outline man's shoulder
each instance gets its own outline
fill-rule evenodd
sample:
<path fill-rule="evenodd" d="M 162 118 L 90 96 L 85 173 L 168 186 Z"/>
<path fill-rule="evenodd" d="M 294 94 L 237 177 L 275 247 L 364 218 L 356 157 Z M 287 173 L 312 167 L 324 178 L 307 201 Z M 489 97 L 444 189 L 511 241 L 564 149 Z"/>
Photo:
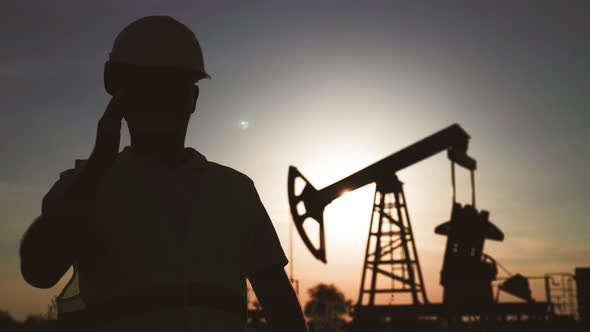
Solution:
<path fill-rule="evenodd" d="M 207 161 L 207 169 L 209 170 L 210 174 L 222 180 L 230 181 L 238 183 L 244 185 L 249 185 L 254 184 L 250 177 L 243 173 L 231 167 L 215 162 L 211 161 Z"/>

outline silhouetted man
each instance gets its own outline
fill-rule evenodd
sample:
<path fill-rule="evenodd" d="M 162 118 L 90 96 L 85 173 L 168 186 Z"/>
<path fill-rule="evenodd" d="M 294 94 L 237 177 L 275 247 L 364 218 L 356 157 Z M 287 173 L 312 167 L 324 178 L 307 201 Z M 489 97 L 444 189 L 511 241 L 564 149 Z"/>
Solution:
<path fill-rule="evenodd" d="M 209 161 L 196 150 L 184 146 L 188 123 L 200 92 L 195 82 L 207 77 L 200 47 L 193 33 L 184 25 L 169 17 L 151 16 L 134 21 L 118 35 L 105 68 L 105 88 L 113 97 L 99 122 L 94 150 L 84 165 L 64 172 L 43 200 L 41 216 L 27 230 L 21 244 L 21 269 L 24 279 L 34 287 L 45 288 L 53 287 L 72 265 L 76 267 L 81 299 L 85 304 L 83 328 L 100 331 L 239 331 L 244 329 L 246 314 L 246 277 L 250 281 L 271 326 L 278 331 L 306 331 L 306 325 L 296 296 L 284 270 L 287 261 L 275 231 L 252 182 L 248 177 L 232 169 Z M 129 129 L 132 144 L 119 152 L 120 128 L 124 117 Z"/>

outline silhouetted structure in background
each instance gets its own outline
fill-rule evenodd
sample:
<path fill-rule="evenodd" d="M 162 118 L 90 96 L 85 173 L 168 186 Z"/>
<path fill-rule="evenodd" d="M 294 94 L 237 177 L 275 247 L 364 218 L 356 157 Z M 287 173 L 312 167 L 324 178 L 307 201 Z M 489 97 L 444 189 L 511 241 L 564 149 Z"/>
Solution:
<path fill-rule="evenodd" d="M 500 241 L 504 239 L 503 233 L 488 220 L 490 214 L 486 211 L 479 212 L 471 205 L 462 206 L 456 203 L 452 207 L 451 220 L 436 227 L 435 234 L 447 235 L 447 240 L 440 283 L 444 286 L 443 303 L 453 306 L 468 306 L 491 305 L 494 301 L 492 286 L 492 281 L 496 279 L 497 273 L 497 267 L 495 261 L 483 252 L 485 238 Z"/>
<path fill-rule="evenodd" d="M 369 235 L 367 245 L 359 295 L 357 305 L 374 305 L 377 296 L 391 296 L 402 293 L 408 294 L 413 304 L 424 304 L 428 303 L 422 275 L 402 184 L 397 178 L 396 172 L 438 153 L 449 149 L 449 159 L 469 169 L 475 169 L 477 163 L 466 154 L 469 136 L 460 126 L 455 124 L 341 180 L 321 190 L 316 190 L 302 174 L 294 166 L 289 169 L 288 185 L 289 201 L 296 228 L 307 247 L 317 259 L 326 262 L 323 214 L 325 206 L 344 193 L 375 182 L 376 188 Z M 319 247 L 314 247 L 303 227 L 303 223 L 311 219 L 319 223 Z M 391 288 L 378 288 L 379 280 L 383 278 L 391 281 Z M 296 192 L 296 183 L 298 179 L 304 182 L 300 193 Z"/>
<path fill-rule="evenodd" d="M 578 311 L 580 320 L 584 322 L 590 327 L 590 268 L 575 268 L 575 279 L 577 287 L 577 295 Z"/>
<path fill-rule="evenodd" d="M 548 274 L 544 276 L 547 302 L 537 302 L 532 298 L 528 278 L 517 274 L 506 279 L 497 288 L 498 293 L 494 299 L 494 284 L 497 280 L 497 262 L 483 252 L 485 239 L 502 241 L 504 236 L 500 229 L 489 221 L 489 212 L 476 210 L 475 179 L 476 161 L 467 155 L 469 136 L 459 125 L 454 124 L 371 165 L 318 191 L 294 166 L 290 167 L 288 177 L 288 193 L 290 208 L 294 223 L 304 243 L 315 258 L 326 263 L 325 232 L 323 218 L 323 212 L 326 206 L 343 194 L 371 183 L 376 184 L 371 221 L 362 274 L 359 296 L 353 315 L 353 329 L 360 331 L 371 331 L 375 328 L 407 327 L 412 328 L 429 326 L 435 329 L 445 324 L 469 324 L 477 326 L 500 326 L 504 328 L 515 323 L 523 324 L 543 322 L 573 322 L 574 314 L 570 281 L 573 277 L 567 274 Z M 427 297 L 402 184 L 394 173 L 445 150 L 451 162 L 452 201 L 451 220 L 437 227 L 435 233 L 448 236 L 441 275 L 441 284 L 444 288 L 444 303 L 429 303 Z M 456 203 L 455 170 L 456 163 L 470 171 L 471 187 L 471 204 L 463 205 Z M 558 277 L 564 278 L 559 297 L 568 309 L 560 312 L 551 298 L 557 292 L 551 286 Z M 318 225 L 318 247 L 313 244 L 304 225 L 314 222 Z M 527 302 L 498 302 L 500 290 L 521 298 Z M 406 303 L 382 304 L 395 296 Z"/>

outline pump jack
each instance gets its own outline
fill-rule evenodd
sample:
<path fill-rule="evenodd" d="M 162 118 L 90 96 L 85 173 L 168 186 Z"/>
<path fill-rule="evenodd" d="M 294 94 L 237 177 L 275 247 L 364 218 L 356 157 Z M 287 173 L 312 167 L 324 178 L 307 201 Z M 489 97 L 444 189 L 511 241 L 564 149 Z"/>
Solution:
<path fill-rule="evenodd" d="M 352 191 L 371 183 L 376 183 L 376 188 L 368 241 L 366 249 L 359 296 L 357 305 L 374 305 L 376 294 L 392 295 L 402 293 L 409 294 L 414 305 L 428 303 L 414 238 L 402 185 L 394 173 L 445 150 L 453 165 L 458 164 L 471 172 L 471 180 L 476 167 L 476 161 L 466 154 L 469 136 L 458 124 L 454 124 L 399 151 L 319 191 L 294 167 L 290 167 L 288 177 L 288 188 L 290 207 L 295 226 L 305 245 L 316 259 L 327 263 L 323 214 L 325 207 L 345 192 Z M 319 226 L 319 247 L 314 246 L 304 229 L 304 222 L 317 222 Z M 389 279 L 391 283 L 391 288 L 378 288 L 378 277 Z M 303 191 L 296 193 L 295 183 L 297 179 L 302 179 L 304 183 Z"/>
<path fill-rule="evenodd" d="M 489 212 L 476 210 L 474 173 L 477 167 L 476 161 L 467 154 L 469 136 L 458 124 L 454 124 L 411 145 L 357 172 L 318 191 L 293 165 L 288 170 L 288 194 L 291 212 L 295 226 L 301 238 L 314 257 L 323 262 L 327 262 L 323 213 L 326 206 L 343 194 L 372 183 L 376 184 L 372 213 L 358 299 L 354 312 L 354 322 L 360 326 L 391 326 L 394 320 L 401 325 L 413 324 L 423 318 L 422 322 L 432 322 L 432 318 L 460 322 L 462 317 L 477 317 L 484 321 L 490 318 L 504 320 L 509 316 L 543 320 L 550 316 L 550 303 L 531 301 L 528 281 L 519 275 L 513 276 L 499 288 L 527 301 L 527 303 L 509 302 L 500 303 L 494 302 L 492 292 L 492 281 L 496 279 L 497 272 L 496 261 L 482 251 L 486 239 L 502 241 L 505 235 L 489 219 Z M 445 150 L 451 162 L 452 204 L 451 219 L 435 228 L 435 233 L 448 236 L 440 283 L 444 288 L 443 303 L 429 303 L 427 297 L 402 184 L 394 173 Z M 461 166 L 470 172 L 471 186 L 471 204 L 461 205 L 456 202 L 455 165 Z M 409 295 L 412 304 L 377 305 L 375 296 L 401 294 Z M 314 246 L 304 227 L 305 222 L 318 224 L 318 246 Z M 379 280 L 390 281 L 392 286 L 384 289 Z M 302 186 L 295 186 L 298 179 Z"/>

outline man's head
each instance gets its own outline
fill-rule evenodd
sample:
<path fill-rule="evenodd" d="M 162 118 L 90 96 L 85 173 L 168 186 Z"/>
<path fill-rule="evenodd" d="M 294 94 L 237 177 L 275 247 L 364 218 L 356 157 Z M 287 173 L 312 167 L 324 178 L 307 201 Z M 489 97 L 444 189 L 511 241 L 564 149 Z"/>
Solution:
<path fill-rule="evenodd" d="M 105 89 L 113 96 L 120 95 L 121 105 L 124 109 L 124 115 L 132 135 L 143 134 L 168 134 L 185 133 L 190 115 L 194 112 L 199 91 L 195 83 L 202 78 L 210 78 L 204 69 L 203 56 L 200 46 L 192 31 L 181 23 L 168 16 L 149 16 L 132 22 L 117 36 L 108 60 L 105 65 L 104 77 Z"/>

